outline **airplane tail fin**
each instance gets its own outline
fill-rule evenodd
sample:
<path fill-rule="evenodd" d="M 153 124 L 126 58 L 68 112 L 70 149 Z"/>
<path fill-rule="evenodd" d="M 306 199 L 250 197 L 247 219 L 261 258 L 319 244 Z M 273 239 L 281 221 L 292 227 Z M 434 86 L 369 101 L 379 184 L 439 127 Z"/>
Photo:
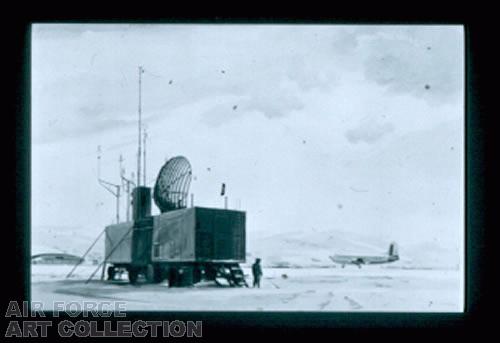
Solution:
<path fill-rule="evenodd" d="M 398 256 L 398 248 L 396 243 L 394 242 L 392 242 L 389 247 L 389 251 L 388 252 L 389 256 Z"/>

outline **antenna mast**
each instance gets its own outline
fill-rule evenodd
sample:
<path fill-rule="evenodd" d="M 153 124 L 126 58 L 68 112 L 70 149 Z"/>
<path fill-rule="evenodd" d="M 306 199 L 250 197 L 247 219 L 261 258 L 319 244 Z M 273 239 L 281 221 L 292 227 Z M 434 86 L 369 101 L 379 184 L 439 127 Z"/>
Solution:
<path fill-rule="evenodd" d="M 144 69 L 140 65 L 139 68 L 139 94 L 138 115 L 138 152 L 137 156 L 138 160 L 137 167 L 137 186 L 140 186 L 141 176 L 140 178 L 141 170 L 141 136 L 142 130 L 141 126 L 142 114 L 141 101 L 142 101 L 141 97 L 142 77 L 142 73 L 144 73 Z"/>
<path fill-rule="evenodd" d="M 143 132 L 144 132 L 143 143 L 143 185 L 146 186 L 146 146 L 147 132 L 146 127 Z"/>

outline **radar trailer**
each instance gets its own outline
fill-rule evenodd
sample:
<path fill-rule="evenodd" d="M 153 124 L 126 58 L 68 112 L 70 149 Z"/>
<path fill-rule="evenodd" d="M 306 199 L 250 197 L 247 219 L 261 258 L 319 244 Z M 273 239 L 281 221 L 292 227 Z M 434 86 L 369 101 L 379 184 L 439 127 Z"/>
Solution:
<path fill-rule="evenodd" d="M 190 164 L 186 158 L 179 156 L 167 161 L 160 171 L 155 184 L 153 198 L 162 214 L 151 216 L 151 189 L 143 186 L 136 187 L 133 192 L 133 221 L 120 223 L 107 226 L 105 230 L 105 263 L 109 265 L 107 269 L 108 280 L 112 280 L 123 271 L 127 271 L 130 283 L 142 282 L 159 283 L 167 279 L 170 287 L 180 287 L 189 286 L 204 280 L 210 280 L 222 285 L 248 287 L 239 264 L 244 263 L 246 254 L 245 235 L 246 214 L 242 211 L 212 208 L 196 207 L 187 208 L 188 191 L 192 173 Z"/>

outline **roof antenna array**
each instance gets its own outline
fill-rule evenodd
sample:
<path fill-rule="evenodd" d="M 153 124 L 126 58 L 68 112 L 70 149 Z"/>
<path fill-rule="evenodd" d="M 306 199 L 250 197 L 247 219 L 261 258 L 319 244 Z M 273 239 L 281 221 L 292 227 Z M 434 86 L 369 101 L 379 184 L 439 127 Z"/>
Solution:
<path fill-rule="evenodd" d="M 98 165 L 97 168 L 98 172 L 97 179 L 99 184 L 114 196 L 116 197 L 116 222 L 119 223 L 120 219 L 119 215 L 120 199 L 120 188 L 121 186 L 101 179 L 100 174 L 101 152 L 101 146 L 99 145 L 97 149 L 97 161 Z M 120 155 L 120 167 L 121 165 L 122 158 Z M 121 174 L 121 169 L 120 172 Z"/>

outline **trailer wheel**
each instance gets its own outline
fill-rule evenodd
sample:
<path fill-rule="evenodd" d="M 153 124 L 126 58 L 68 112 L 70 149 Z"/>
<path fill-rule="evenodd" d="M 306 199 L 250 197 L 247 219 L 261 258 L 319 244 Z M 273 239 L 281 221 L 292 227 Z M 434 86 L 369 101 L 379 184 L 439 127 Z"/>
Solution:
<path fill-rule="evenodd" d="M 201 281 L 203 276 L 204 270 L 200 267 L 195 267 L 193 271 L 193 283 L 197 283 Z"/>
<path fill-rule="evenodd" d="M 205 269 L 205 276 L 204 274 L 205 279 L 209 280 L 211 281 L 216 279 L 217 273 L 216 269 L 212 266 L 206 266 Z"/>
<path fill-rule="evenodd" d="M 155 278 L 156 276 L 156 283 L 160 283 L 165 280 L 166 276 L 165 274 L 165 270 L 162 267 L 158 266 L 156 268 Z"/>
<path fill-rule="evenodd" d="M 178 273 L 177 268 L 175 268 L 171 267 L 169 270 L 169 274 L 168 279 L 169 283 L 169 287 L 176 287 L 178 284 Z"/>
<path fill-rule="evenodd" d="M 146 268 L 146 279 L 148 283 L 160 283 L 162 280 L 161 270 L 159 268 L 152 264 L 148 264 Z"/>
<path fill-rule="evenodd" d="M 128 275 L 129 281 L 131 284 L 135 284 L 137 282 L 138 276 L 138 270 L 134 268 L 128 268 Z"/>
<path fill-rule="evenodd" d="M 114 280 L 115 272 L 115 267 L 113 266 L 109 266 L 107 270 L 108 281 L 109 280 Z"/>

